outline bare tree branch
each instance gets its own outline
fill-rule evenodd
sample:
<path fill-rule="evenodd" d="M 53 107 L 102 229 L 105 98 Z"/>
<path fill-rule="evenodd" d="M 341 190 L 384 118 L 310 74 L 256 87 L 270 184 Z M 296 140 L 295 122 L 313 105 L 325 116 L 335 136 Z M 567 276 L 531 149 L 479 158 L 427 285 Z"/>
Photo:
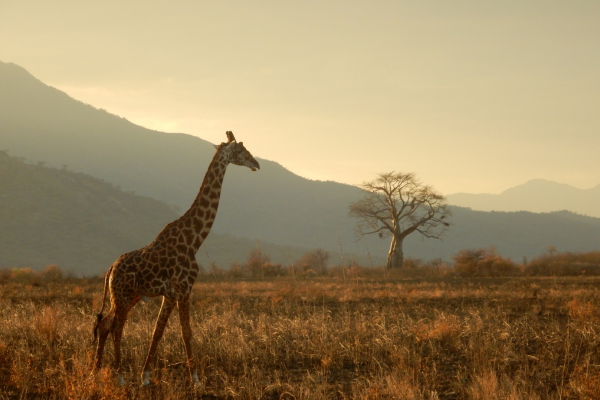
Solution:
<path fill-rule="evenodd" d="M 400 173 L 391 172 L 379 174 L 373 181 L 363 183 L 360 187 L 366 191 L 366 196 L 349 206 L 349 214 L 357 219 L 357 235 L 360 239 L 366 235 L 377 234 L 381 237 L 386 236 L 392 236 L 392 242 L 388 256 L 388 267 L 401 266 L 403 260 L 402 245 L 404 238 L 414 232 L 418 232 L 425 237 L 439 239 L 450 225 L 446 220 L 451 214 L 443 195 L 437 192 L 429 185 L 425 185 L 412 173 Z"/>

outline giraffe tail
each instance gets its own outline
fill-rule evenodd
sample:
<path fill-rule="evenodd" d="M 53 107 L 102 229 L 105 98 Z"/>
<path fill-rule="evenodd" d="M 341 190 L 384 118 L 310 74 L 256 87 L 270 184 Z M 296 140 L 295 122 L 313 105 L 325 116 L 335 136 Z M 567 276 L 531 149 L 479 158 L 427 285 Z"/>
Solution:
<path fill-rule="evenodd" d="M 103 311 L 105 306 L 105 302 L 108 289 L 109 279 L 110 281 L 110 276 L 112 272 L 114 264 L 109 268 L 109 269 L 106 274 L 105 277 L 103 297 L 102 302 L 102 306 L 100 312 L 96 315 L 97 319 L 93 329 L 94 339 L 95 340 L 97 339 L 98 329 L 99 325 L 103 318 Z"/>

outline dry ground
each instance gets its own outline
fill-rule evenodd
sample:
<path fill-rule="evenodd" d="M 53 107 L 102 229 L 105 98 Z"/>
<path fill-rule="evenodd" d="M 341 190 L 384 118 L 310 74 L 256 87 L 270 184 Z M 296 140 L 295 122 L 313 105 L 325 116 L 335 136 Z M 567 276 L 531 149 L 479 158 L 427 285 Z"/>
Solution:
<path fill-rule="evenodd" d="M 128 386 L 117 387 L 110 367 L 95 376 L 89 375 L 93 350 L 92 327 L 101 297 L 101 279 L 64 279 L 53 282 L 19 283 L 8 281 L 0 286 L 0 399 L 111 399 L 115 398 L 200 399 L 600 399 L 600 278 L 511 278 L 420 280 L 383 275 L 367 279 L 334 277 L 297 280 L 200 282 L 194 286 L 192 320 L 203 387 L 196 391 L 187 386 L 187 370 L 179 363 L 185 360 L 176 311 L 172 316 L 157 356 L 156 387 L 141 390 L 139 376 L 151 335 L 160 300 L 134 307 L 124 333 L 124 361 Z M 112 344 L 107 345 L 105 361 L 112 362 Z"/>

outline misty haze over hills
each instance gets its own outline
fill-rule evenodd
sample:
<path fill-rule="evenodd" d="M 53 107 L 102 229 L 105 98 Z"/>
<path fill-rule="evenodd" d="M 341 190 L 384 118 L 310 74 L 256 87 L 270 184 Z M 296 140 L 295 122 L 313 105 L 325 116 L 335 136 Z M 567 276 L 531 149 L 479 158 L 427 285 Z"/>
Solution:
<path fill-rule="evenodd" d="M 179 217 L 167 204 L 154 199 L 123 192 L 108 183 L 84 174 L 61 169 L 29 164 L 0 152 L 0 239 L 0 267 L 29 267 L 41 269 L 50 264 L 57 264 L 63 269 L 79 275 L 95 275 L 103 273 L 121 254 L 143 247 L 152 241 L 165 225 Z M 213 232 L 206 240 L 197 259 L 207 269 L 212 261 L 221 267 L 227 267 L 233 262 L 246 260 L 250 250 L 258 246 L 276 263 L 288 263 L 296 260 L 309 250 L 290 246 L 283 247 L 267 243 Z"/>
<path fill-rule="evenodd" d="M 44 84 L 17 65 L 0 63 L 0 149 L 8 150 L 8 155 L 26 158 L 32 162 L 44 161 L 49 166 L 60 168 L 65 165 L 71 170 L 88 174 L 119 186 L 124 190 L 163 201 L 177 207 L 180 212 L 187 210 L 197 193 L 209 163 L 215 152 L 214 145 L 191 135 L 156 132 L 133 124 L 126 120 L 75 100 L 58 90 Z M 252 172 L 246 168 L 230 166 L 225 177 L 219 211 L 212 231 L 283 245 L 310 248 L 324 248 L 332 252 L 340 252 L 340 245 L 349 258 L 352 253 L 368 257 L 367 244 L 377 263 L 381 261 L 388 244 L 371 237 L 355 244 L 354 221 L 347 217 L 347 205 L 361 196 L 361 190 L 353 186 L 331 182 L 313 181 L 299 177 L 275 162 L 258 158 L 261 166 L 260 172 Z M 238 141 L 244 141 L 243 132 L 234 132 Z M 252 143 L 245 142 L 245 146 L 252 152 Z"/>
<path fill-rule="evenodd" d="M 187 134 L 170 134 L 149 130 L 131 123 L 125 119 L 74 100 L 65 94 L 40 82 L 19 66 L 0 62 L 0 150 L 7 150 L 11 157 L 23 157 L 33 164 L 42 161 L 51 167 L 60 168 L 66 165 L 70 171 L 81 172 L 117 185 L 125 191 L 159 200 L 170 205 L 179 214 L 187 209 L 196 195 L 215 149 L 211 143 Z M 370 236 L 356 243 L 354 232 L 355 221 L 348 217 L 348 204 L 363 196 L 360 188 L 334 182 L 313 181 L 299 177 L 275 162 L 257 158 L 262 166 L 260 171 L 252 172 L 245 168 L 230 166 L 226 174 L 220 206 L 212 235 L 233 235 L 232 243 L 245 238 L 251 242 L 256 240 L 281 246 L 284 250 L 273 247 L 273 251 L 280 253 L 289 248 L 297 252 L 303 249 L 323 248 L 332 253 L 331 262 L 338 263 L 342 253 L 346 261 L 356 256 L 363 265 L 381 265 L 386 255 L 389 241 Z M 519 261 L 523 256 L 532 257 L 542 253 L 547 246 L 554 245 L 561 251 L 585 251 L 596 250 L 600 241 L 600 220 L 566 212 L 544 214 L 471 211 L 465 208 L 453 207 L 452 225 L 444 240 L 424 240 L 415 234 L 406 239 L 405 256 L 425 259 L 448 258 L 461 249 L 495 245 L 501 254 Z M 148 229 L 148 237 L 153 238 L 159 230 Z M 243 132 L 234 132 L 239 141 L 244 141 Z M 215 246 L 217 252 L 230 252 L 228 248 Z M 204 251 L 201 247 L 197 258 L 202 259 Z M 149 213 L 138 218 L 156 218 Z M 252 152 L 252 142 L 244 145 Z"/>
<path fill-rule="evenodd" d="M 145 246 L 161 231 L 165 224 L 177 218 L 177 214 L 166 204 L 150 198 L 123 192 L 110 184 L 87 175 L 66 170 L 30 164 L 0 152 L 0 263 L 0 267 L 29 267 L 41 269 L 50 264 L 57 264 L 63 269 L 79 275 L 95 275 L 103 273 L 120 254 Z M 560 212 L 548 214 L 488 212 L 452 207 L 455 224 L 444 242 L 427 240 L 412 236 L 407 239 L 407 254 L 429 260 L 433 255 L 448 260 L 458 249 L 487 247 L 494 243 L 501 253 L 519 261 L 525 256 L 530 258 L 543 252 L 549 243 L 556 243 L 562 250 L 585 251 L 595 248 L 600 240 L 600 219 L 585 217 L 567 212 Z M 228 268 L 233 261 L 242 262 L 247 259 L 250 250 L 257 246 L 276 263 L 289 264 L 299 259 L 308 249 L 288 245 L 284 246 L 212 232 L 197 255 L 198 262 L 207 269 L 212 261 L 222 268 Z M 339 255 L 334 253 L 330 259 L 334 264 L 341 261 Z M 370 259 L 357 260 L 363 265 L 370 265 Z"/>
<path fill-rule="evenodd" d="M 600 217 L 600 184 L 590 189 L 579 189 L 569 185 L 542 179 L 534 179 L 523 184 L 506 190 L 499 194 L 478 194 L 458 193 L 447 196 L 448 204 L 471 208 L 475 210 L 488 211 L 519 211 L 548 212 L 566 210 L 595 217 Z"/>

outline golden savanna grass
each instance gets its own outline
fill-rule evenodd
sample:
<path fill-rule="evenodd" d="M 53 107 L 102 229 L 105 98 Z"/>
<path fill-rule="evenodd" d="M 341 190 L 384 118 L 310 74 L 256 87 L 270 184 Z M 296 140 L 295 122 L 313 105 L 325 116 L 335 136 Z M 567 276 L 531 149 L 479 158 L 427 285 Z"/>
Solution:
<path fill-rule="evenodd" d="M 210 281 L 196 283 L 193 292 L 192 324 L 203 387 L 195 390 L 188 386 L 184 347 L 181 341 L 177 313 L 173 314 L 158 351 L 154 388 L 140 389 L 139 374 L 150 342 L 159 299 L 134 307 L 125 329 L 123 357 L 127 387 L 118 387 L 110 367 L 95 375 L 89 374 L 93 356 L 92 327 L 102 294 L 102 279 L 56 279 L 31 283 L 9 280 L 0 285 L 0 399 L 421 399 L 600 399 L 599 277 L 524 278 L 452 278 L 421 280 L 382 274 L 365 278 L 343 275 L 307 279 L 279 278 L 269 281 Z M 107 345 L 105 363 L 112 362 L 112 344 Z"/>

